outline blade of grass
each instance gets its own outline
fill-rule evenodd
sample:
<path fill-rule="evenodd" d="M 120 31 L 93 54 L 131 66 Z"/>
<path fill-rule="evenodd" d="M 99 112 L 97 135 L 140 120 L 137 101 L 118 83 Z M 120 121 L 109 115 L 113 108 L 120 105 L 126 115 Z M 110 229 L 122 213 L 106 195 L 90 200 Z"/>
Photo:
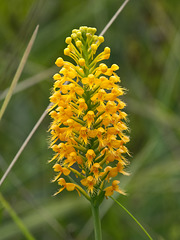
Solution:
<path fill-rule="evenodd" d="M 46 79 L 52 75 L 55 71 L 56 68 L 54 67 L 52 67 L 48 69 L 41 72 L 36 75 L 26 79 L 27 80 L 22 81 L 19 83 L 17 85 L 12 94 L 14 95 L 15 94 L 26 89 L 35 85 Z M 8 88 L 6 89 L 5 89 L 2 93 L 0 97 L 0 101 L 4 99 L 6 96 L 9 90 L 9 88 Z"/>
<path fill-rule="evenodd" d="M 35 198 L 29 189 L 24 186 L 22 180 L 18 178 L 16 174 L 12 171 L 11 172 L 11 176 L 9 176 L 9 178 L 13 187 L 14 191 L 16 191 L 16 190 L 20 192 L 22 197 L 32 206 L 32 211 L 36 211 L 37 212 L 39 217 L 41 217 L 43 223 L 44 222 L 45 223 L 46 222 L 58 235 L 64 239 L 68 238 L 64 228 L 63 227 L 60 222 L 58 222 L 56 218 L 54 218 L 44 206 Z M 1 170 L 2 170 L 6 169 L 7 165 L 6 161 L 3 158 L 0 153 L 0 166 Z"/>
<path fill-rule="evenodd" d="M 104 28 L 99 35 L 103 36 L 105 33 L 116 19 L 121 12 L 129 1 L 130 0 L 128 0 L 124 1 L 124 2 L 113 16 Z"/>
<path fill-rule="evenodd" d="M 29 134 L 25 140 L 17 153 L 13 159 L 11 163 L 2 177 L 0 181 L 0 186 L 1 186 L 7 176 L 16 162 L 26 146 L 29 141 L 38 128 L 41 123 L 47 114 L 48 110 L 47 112 L 48 108 L 52 105 L 50 103 L 39 119 Z"/>
<path fill-rule="evenodd" d="M 34 238 L 26 227 L 17 215 L 16 213 L 10 205 L 6 200 L 0 192 L 0 201 L 2 205 L 7 211 L 10 215 L 14 221 L 20 229 L 26 238 L 28 240 L 35 240 L 35 238 Z"/>
<path fill-rule="evenodd" d="M 146 230 L 140 223 L 127 209 L 118 201 L 111 196 L 110 198 L 116 202 L 122 209 L 126 211 L 126 212 L 139 226 L 144 232 L 150 240 L 153 240 Z"/>
<path fill-rule="evenodd" d="M 132 97 L 131 98 L 129 97 L 128 99 L 129 109 L 137 114 L 138 114 L 146 118 L 152 119 L 155 122 L 159 122 L 159 123 L 172 129 L 176 129 L 177 132 L 180 132 L 180 128 L 179 125 L 180 119 L 178 115 L 170 110 L 170 108 L 166 107 L 162 102 L 158 101 L 155 99 L 149 103 L 144 101 L 145 102 L 143 102 Z M 139 107 L 141 104 L 141 110 Z"/>
<path fill-rule="evenodd" d="M 0 110 L 0 120 L 1 120 L 4 113 L 11 98 L 13 92 L 15 88 L 20 77 L 23 70 L 28 57 L 34 42 L 37 35 L 38 30 L 39 26 L 39 24 L 35 29 L 33 34 L 31 38 L 25 51 L 18 68 L 14 77 L 12 81 L 11 85 L 4 101 Z"/>
<path fill-rule="evenodd" d="M 179 82 L 178 74 L 180 62 L 180 58 L 179 54 L 180 48 L 179 41 L 180 43 L 180 31 L 177 31 L 176 35 L 175 36 L 169 52 L 169 56 L 167 58 L 161 80 L 159 88 L 159 97 L 166 105 L 170 105 L 170 102 L 175 88 L 178 87 Z"/>
<path fill-rule="evenodd" d="M 45 216 L 48 217 L 50 216 L 51 219 L 61 219 L 61 222 L 65 221 L 65 220 L 69 215 L 74 213 L 75 214 L 83 213 L 86 208 L 87 210 L 88 206 L 88 202 L 86 201 L 82 198 L 76 198 L 72 196 L 72 198 L 66 197 L 61 198 L 63 199 L 55 198 L 50 198 L 45 202 L 40 204 L 49 214 Z M 38 205 L 36 209 L 32 209 L 27 207 L 27 213 L 23 215 L 21 219 L 22 219 L 23 223 L 32 231 L 36 232 L 44 227 L 47 229 L 45 230 L 50 230 L 48 226 L 42 217 L 39 213 L 39 208 L 41 208 L 42 207 Z M 1 224 L 0 231 L 0 240 L 15 239 L 21 239 L 17 237 L 19 236 L 19 232 L 15 225 L 13 221 L 9 222 L 5 222 L 7 223 Z M 56 238 L 57 239 L 65 240 L 66 239 L 71 240 L 76 238 L 71 238 L 67 231 L 67 230 L 64 226 L 64 230 L 66 234 Z M 18 204 L 16 204 L 17 209 L 21 208 L 21 202 Z"/>

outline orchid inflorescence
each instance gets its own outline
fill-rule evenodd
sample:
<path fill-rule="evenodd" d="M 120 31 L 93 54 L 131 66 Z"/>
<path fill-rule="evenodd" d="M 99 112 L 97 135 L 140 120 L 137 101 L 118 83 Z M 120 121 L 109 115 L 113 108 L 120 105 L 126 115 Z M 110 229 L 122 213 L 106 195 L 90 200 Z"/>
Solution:
<path fill-rule="evenodd" d="M 128 163 L 124 155 L 129 153 L 125 145 L 129 141 L 129 137 L 125 133 L 128 129 L 125 122 L 127 115 L 123 110 L 126 104 L 118 97 L 123 95 L 125 90 L 119 86 L 120 79 L 115 72 L 120 68 L 114 63 L 109 69 L 105 63 L 99 63 L 110 57 L 110 47 L 105 47 L 103 52 L 97 54 L 97 50 L 100 44 L 104 41 L 104 37 L 95 35 L 96 29 L 89 27 L 81 27 L 72 31 L 71 37 L 66 38 L 67 47 L 64 50 L 64 54 L 72 58 L 75 62 L 75 65 L 59 57 L 55 63 L 61 70 L 53 76 L 54 80 L 53 92 L 50 98 L 52 105 L 49 111 L 52 121 L 49 130 L 51 134 L 50 145 L 55 154 L 50 161 L 55 161 L 53 168 L 57 174 L 53 180 L 58 182 L 61 187 L 55 195 L 59 193 L 65 189 L 69 191 L 77 190 L 78 193 L 84 195 L 89 200 L 95 199 L 100 201 L 104 198 L 112 195 L 116 191 L 124 195 L 124 192 L 118 188 L 119 181 L 114 179 L 119 173 L 128 175 L 124 168 Z"/>

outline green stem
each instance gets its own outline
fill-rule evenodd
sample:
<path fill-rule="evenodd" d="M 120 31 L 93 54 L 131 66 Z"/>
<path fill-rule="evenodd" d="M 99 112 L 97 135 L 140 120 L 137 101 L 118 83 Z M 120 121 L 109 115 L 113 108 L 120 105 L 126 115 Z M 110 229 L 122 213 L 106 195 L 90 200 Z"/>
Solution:
<path fill-rule="evenodd" d="M 13 209 L 5 199 L 1 193 L 0 194 L 0 201 L 3 206 L 7 211 L 14 221 L 18 226 L 19 227 L 26 238 L 28 240 L 35 240 L 35 239 L 28 230 L 20 219 L 17 215 Z"/>
<path fill-rule="evenodd" d="M 96 240 L 102 240 L 101 225 L 101 221 L 99 215 L 99 206 L 94 206 L 94 205 L 92 202 L 91 205 L 92 213 L 94 225 L 95 239 Z"/>
<path fill-rule="evenodd" d="M 127 214 L 131 216 L 131 217 L 139 226 L 144 232 L 150 240 L 154 240 L 152 238 L 140 223 L 126 208 L 124 206 L 111 196 L 111 200 L 112 199 L 122 208 L 127 212 L 125 213 L 129 213 Z"/>

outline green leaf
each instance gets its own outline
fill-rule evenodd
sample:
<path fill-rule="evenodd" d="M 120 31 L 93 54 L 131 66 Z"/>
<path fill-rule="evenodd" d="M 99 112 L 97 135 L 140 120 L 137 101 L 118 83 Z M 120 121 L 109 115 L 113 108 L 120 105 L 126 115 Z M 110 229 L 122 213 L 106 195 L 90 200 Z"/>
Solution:
<path fill-rule="evenodd" d="M 120 207 L 126 211 L 127 214 L 128 212 L 128 214 L 139 226 L 144 232 L 150 240 L 154 240 L 152 238 L 145 229 L 135 217 L 125 208 L 122 204 L 112 197 L 109 197 L 116 202 Z"/>

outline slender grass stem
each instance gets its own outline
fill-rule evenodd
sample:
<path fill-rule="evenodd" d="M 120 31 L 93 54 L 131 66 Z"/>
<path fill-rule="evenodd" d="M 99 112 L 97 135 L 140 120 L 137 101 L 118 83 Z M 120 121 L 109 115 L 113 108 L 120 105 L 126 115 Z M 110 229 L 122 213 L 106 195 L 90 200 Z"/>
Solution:
<path fill-rule="evenodd" d="M 4 113 L 10 100 L 14 90 L 20 77 L 23 70 L 28 57 L 34 42 L 37 35 L 37 33 L 39 26 L 37 26 L 31 38 L 25 51 L 18 68 L 14 77 L 12 81 L 11 85 L 7 94 L 0 110 L 0 120 L 1 120 Z"/>
<path fill-rule="evenodd" d="M 99 35 L 103 36 L 105 33 L 116 19 L 121 12 L 129 1 L 130 0 L 125 0 L 123 4 L 121 5 L 117 11 L 110 20 L 104 28 Z"/>
<path fill-rule="evenodd" d="M 110 198 L 115 201 L 122 209 L 126 211 L 127 214 L 128 212 L 128 214 L 139 226 L 144 232 L 150 240 L 154 240 L 152 238 L 145 229 L 135 217 L 125 208 L 122 204 L 112 197 Z"/>
<path fill-rule="evenodd" d="M 16 162 L 26 146 L 33 135 L 36 131 L 39 126 L 47 114 L 48 112 L 48 110 L 51 105 L 51 103 L 50 103 L 41 116 L 29 134 L 25 140 L 15 156 L 10 164 L 4 174 L 0 180 L 0 186 L 1 186 L 7 176 Z"/>
<path fill-rule="evenodd" d="M 0 201 L 2 205 L 6 210 L 9 214 L 20 229 L 26 238 L 28 240 L 35 240 L 35 238 L 34 238 L 26 227 L 17 215 L 16 213 L 10 205 L 6 200 L 0 192 Z"/>
<path fill-rule="evenodd" d="M 39 73 L 26 79 L 22 81 L 17 84 L 15 89 L 14 89 L 12 94 L 14 95 L 15 94 L 25 90 L 51 77 L 54 73 L 56 69 L 55 67 L 52 67 L 45 70 L 41 70 L 43 71 Z M 6 96 L 9 90 L 9 88 L 7 88 L 1 93 L 0 97 L 0 101 L 4 99 L 5 99 Z"/>
<path fill-rule="evenodd" d="M 99 206 L 94 206 L 92 202 L 91 205 L 93 220 L 94 226 L 95 240 L 102 240 L 101 224 L 101 222 L 99 214 Z"/>

